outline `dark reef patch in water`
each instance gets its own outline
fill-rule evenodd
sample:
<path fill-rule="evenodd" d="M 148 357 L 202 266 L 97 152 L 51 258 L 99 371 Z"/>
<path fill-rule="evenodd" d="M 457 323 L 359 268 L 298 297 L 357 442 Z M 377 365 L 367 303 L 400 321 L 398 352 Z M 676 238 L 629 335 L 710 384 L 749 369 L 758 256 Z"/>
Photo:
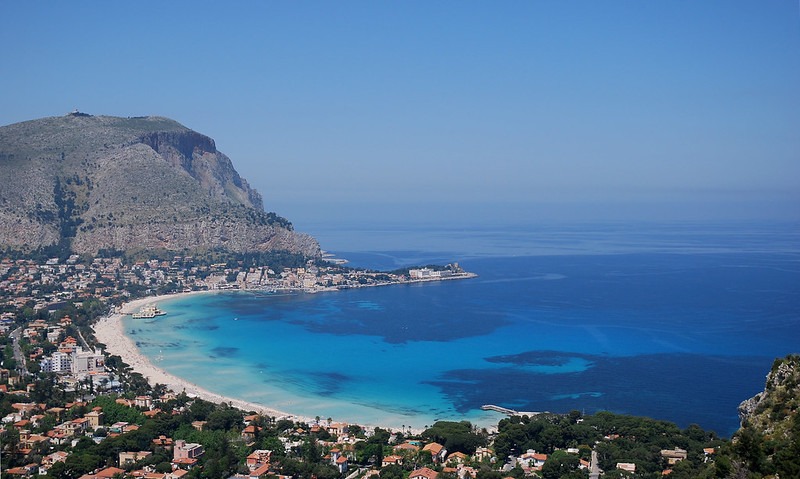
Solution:
<path fill-rule="evenodd" d="M 329 397 L 342 391 L 346 383 L 352 379 L 348 376 L 337 372 L 316 372 L 309 375 L 314 378 L 314 383 L 317 390 L 317 394 L 324 397 Z"/>
<path fill-rule="evenodd" d="M 235 356 L 238 352 L 240 348 L 234 347 L 218 347 L 213 349 L 212 350 L 214 356 L 219 357 L 231 357 Z"/>
<path fill-rule="evenodd" d="M 428 382 L 438 387 L 455 404 L 457 411 L 464 412 L 479 408 L 485 404 L 494 404 L 518 410 L 534 412 L 547 411 L 561 413 L 577 410 L 589 413 L 605 410 L 635 415 L 644 415 L 673 421 L 685 428 L 692 422 L 723 435 L 732 434 L 739 403 L 749 397 L 733 397 L 730 393 L 731 383 L 754 384 L 763 383 L 764 371 L 768 371 L 773 358 L 744 356 L 707 356 L 695 354 L 655 354 L 624 357 L 610 357 L 599 355 L 569 354 L 592 361 L 594 365 L 589 370 L 556 374 L 539 373 L 513 367 L 454 370 L 445 373 L 440 380 Z M 502 361 L 492 358 L 496 363 L 529 364 L 528 361 L 560 363 L 563 352 L 531 351 L 518 355 L 508 356 Z"/>

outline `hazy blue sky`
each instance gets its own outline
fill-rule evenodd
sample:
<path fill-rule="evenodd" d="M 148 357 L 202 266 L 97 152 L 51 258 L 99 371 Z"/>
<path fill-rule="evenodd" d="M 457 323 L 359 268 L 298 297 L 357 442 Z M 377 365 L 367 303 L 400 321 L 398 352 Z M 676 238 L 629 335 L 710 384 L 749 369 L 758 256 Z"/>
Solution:
<path fill-rule="evenodd" d="M 75 108 L 92 114 L 168 116 L 215 139 L 243 176 L 264 195 L 266 207 L 299 222 L 325 217 L 420 216 L 429 219 L 499 216 L 610 218 L 800 217 L 800 4 L 794 0 L 533 1 L 157 2 L 35 2 L 6 0 L 0 3 L 2 67 L 0 74 L 0 124 L 63 114 Z"/>

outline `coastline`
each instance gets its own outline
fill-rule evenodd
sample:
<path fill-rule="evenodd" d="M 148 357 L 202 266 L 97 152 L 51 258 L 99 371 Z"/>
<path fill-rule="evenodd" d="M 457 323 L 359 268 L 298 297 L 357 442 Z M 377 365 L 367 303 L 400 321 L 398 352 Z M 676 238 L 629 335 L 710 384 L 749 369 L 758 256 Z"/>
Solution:
<path fill-rule="evenodd" d="M 181 293 L 143 298 L 123 304 L 118 311 L 100 319 L 93 326 L 94 333 L 97 341 L 105 345 L 107 353 L 120 356 L 134 371 L 141 374 L 148 382 L 152 386 L 156 384 L 164 384 L 169 389 L 176 393 L 184 392 L 188 395 L 197 397 L 215 403 L 226 403 L 246 412 L 254 411 L 263 415 L 313 423 L 313 419 L 284 412 L 263 405 L 229 397 L 214 393 L 184 379 L 174 375 L 156 366 L 144 355 L 140 351 L 133 341 L 124 333 L 123 324 L 124 317 L 133 313 L 146 306 L 154 305 L 160 301 L 181 298 L 198 294 L 211 294 L 215 292 L 199 291 L 197 292 Z"/>

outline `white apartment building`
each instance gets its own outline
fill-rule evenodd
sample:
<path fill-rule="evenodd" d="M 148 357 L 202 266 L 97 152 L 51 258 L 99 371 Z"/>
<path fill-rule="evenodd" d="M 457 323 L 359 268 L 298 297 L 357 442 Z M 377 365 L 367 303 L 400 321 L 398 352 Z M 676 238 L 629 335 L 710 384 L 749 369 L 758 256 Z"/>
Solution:
<path fill-rule="evenodd" d="M 67 372 L 71 371 L 71 355 L 60 351 L 56 351 L 49 357 L 43 358 L 40 363 L 41 370 L 44 372 Z"/>

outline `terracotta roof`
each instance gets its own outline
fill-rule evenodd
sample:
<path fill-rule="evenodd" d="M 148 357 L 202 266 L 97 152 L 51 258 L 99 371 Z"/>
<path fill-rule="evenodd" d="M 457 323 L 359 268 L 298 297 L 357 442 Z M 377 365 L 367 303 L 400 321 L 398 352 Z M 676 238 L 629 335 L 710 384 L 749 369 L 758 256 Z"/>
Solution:
<path fill-rule="evenodd" d="M 412 471 L 409 476 L 409 479 L 419 478 L 430 479 L 437 479 L 438 473 L 424 466 L 423 468 Z"/>
<path fill-rule="evenodd" d="M 113 478 L 117 474 L 125 474 L 125 470 L 114 467 L 109 467 L 98 472 L 93 476 L 99 479 L 101 478 L 105 479 L 106 478 Z"/>
<path fill-rule="evenodd" d="M 442 445 L 435 442 L 434 442 L 427 444 L 423 447 L 423 451 L 430 451 L 432 454 L 437 455 L 442 451 L 443 447 Z"/>
<path fill-rule="evenodd" d="M 265 464 L 255 469 L 251 472 L 251 475 L 260 476 L 269 472 L 269 464 Z"/>

